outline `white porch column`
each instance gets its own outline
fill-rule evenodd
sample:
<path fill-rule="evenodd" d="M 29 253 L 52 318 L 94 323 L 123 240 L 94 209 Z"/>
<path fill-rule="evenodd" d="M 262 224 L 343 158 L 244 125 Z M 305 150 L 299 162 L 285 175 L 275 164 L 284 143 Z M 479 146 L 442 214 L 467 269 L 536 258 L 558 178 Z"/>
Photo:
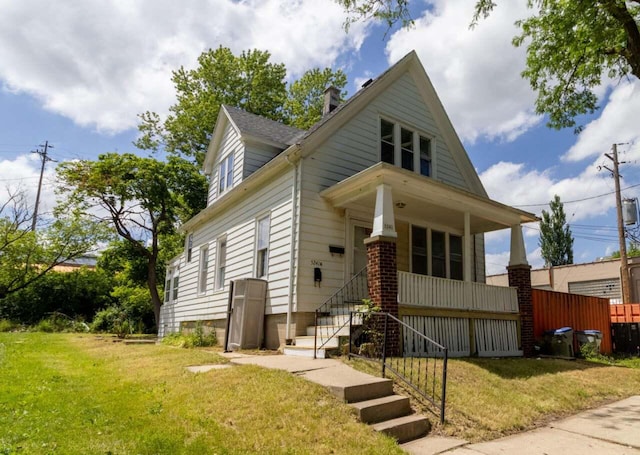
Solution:
<path fill-rule="evenodd" d="M 395 229 L 395 220 L 393 208 L 393 203 L 391 186 L 387 184 L 381 184 L 377 186 L 376 193 L 375 215 L 371 237 L 375 237 L 379 236 L 397 238 L 397 233 Z"/>
<path fill-rule="evenodd" d="M 522 228 L 520 224 L 516 224 L 511 226 L 511 233 L 510 256 L 509 266 L 522 265 L 528 265 L 525 246 L 522 232 Z"/>
<path fill-rule="evenodd" d="M 463 248 L 463 277 L 465 282 L 471 282 L 472 275 L 471 270 L 471 245 L 470 222 L 470 213 L 465 211 L 464 216 L 464 225 Z"/>

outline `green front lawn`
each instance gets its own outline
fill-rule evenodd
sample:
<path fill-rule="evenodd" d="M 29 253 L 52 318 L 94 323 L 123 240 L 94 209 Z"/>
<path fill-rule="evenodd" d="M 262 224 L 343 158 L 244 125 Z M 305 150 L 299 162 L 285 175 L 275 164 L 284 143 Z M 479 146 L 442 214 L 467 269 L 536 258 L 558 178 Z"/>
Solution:
<path fill-rule="evenodd" d="M 225 359 L 211 351 L 179 349 L 161 345 L 126 345 L 88 335 L 28 333 L 0 333 L 0 454 L 143 454 L 304 453 L 402 453 L 393 441 L 372 431 L 368 426 L 358 423 L 349 407 L 341 403 L 321 387 L 282 371 L 267 370 L 251 366 L 238 366 L 197 374 L 187 372 L 184 366 L 202 364 L 224 364 Z"/>

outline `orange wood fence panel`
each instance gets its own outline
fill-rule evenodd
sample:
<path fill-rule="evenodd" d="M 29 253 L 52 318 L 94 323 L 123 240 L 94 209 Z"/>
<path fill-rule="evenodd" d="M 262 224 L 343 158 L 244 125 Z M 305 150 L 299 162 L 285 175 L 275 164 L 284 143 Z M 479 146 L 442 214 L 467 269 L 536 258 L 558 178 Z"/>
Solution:
<path fill-rule="evenodd" d="M 625 323 L 640 322 L 640 304 L 615 304 L 610 306 L 610 315 L 612 323 Z"/>
<path fill-rule="evenodd" d="M 534 327 L 534 335 L 537 339 L 543 337 L 544 331 L 565 327 L 572 327 L 574 331 L 594 329 L 602 332 L 601 353 L 612 353 L 610 304 L 608 299 L 542 290 L 532 289 Z"/>

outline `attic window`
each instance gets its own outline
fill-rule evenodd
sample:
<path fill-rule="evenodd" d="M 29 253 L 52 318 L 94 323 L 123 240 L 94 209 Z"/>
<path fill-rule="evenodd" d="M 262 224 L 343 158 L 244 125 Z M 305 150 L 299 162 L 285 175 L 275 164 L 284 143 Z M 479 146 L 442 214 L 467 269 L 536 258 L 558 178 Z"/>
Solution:
<path fill-rule="evenodd" d="M 432 140 L 428 137 L 412 129 L 384 119 L 380 119 L 380 161 L 399 166 L 404 169 L 418 173 L 425 176 L 433 177 L 432 146 Z"/>
<path fill-rule="evenodd" d="M 222 160 L 219 166 L 219 193 L 221 194 L 225 191 L 232 187 L 233 183 L 233 153 L 231 153 Z"/>

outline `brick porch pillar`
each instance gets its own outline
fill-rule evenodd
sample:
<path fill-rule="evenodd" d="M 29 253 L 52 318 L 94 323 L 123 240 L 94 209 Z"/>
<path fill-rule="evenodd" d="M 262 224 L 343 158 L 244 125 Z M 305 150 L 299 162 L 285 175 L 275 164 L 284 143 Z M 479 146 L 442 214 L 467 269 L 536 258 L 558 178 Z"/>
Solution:
<path fill-rule="evenodd" d="M 367 269 L 370 298 L 375 306 L 379 307 L 380 311 L 398 317 L 398 304 L 397 300 L 398 286 L 396 255 L 396 248 L 397 234 L 395 230 L 395 219 L 393 211 L 393 202 L 391 186 L 385 184 L 379 184 L 376 189 L 376 202 L 372 233 L 370 237 L 364 241 L 367 248 Z M 400 335 L 398 322 L 388 320 L 387 329 L 387 355 L 398 355 L 400 351 Z M 384 334 L 384 319 L 379 317 L 373 317 L 373 325 L 376 333 Z"/>
<path fill-rule="evenodd" d="M 517 294 L 520 317 L 521 339 L 521 346 L 525 357 L 532 357 L 535 353 L 534 346 L 535 342 L 534 333 L 534 325 L 531 278 L 531 267 L 527 261 L 521 227 L 520 225 L 514 225 L 511 229 L 511 255 L 508 268 L 507 266 L 509 286 L 517 288 Z"/>
<path fill-rule="evenodd" d="M 381 312 L 391 314 L 397 318 L 399 313 L 397 297 L 398 293 L 398 286 L 396 256 L 396 238 L 390 237 L 377 236 L 364 240 L 367 247 L 367 274 L 370 298 L 373 304 L 380 308 Z M 387 345 L 386 356 L 397 356 L 400 352 L 400 326 L 395 320 L 388 320 L 386 329 Z M 384 319 L 380 317 L 373 317 L 372 323 L 373 329 L 377 334 L 384 334 Z"/>

